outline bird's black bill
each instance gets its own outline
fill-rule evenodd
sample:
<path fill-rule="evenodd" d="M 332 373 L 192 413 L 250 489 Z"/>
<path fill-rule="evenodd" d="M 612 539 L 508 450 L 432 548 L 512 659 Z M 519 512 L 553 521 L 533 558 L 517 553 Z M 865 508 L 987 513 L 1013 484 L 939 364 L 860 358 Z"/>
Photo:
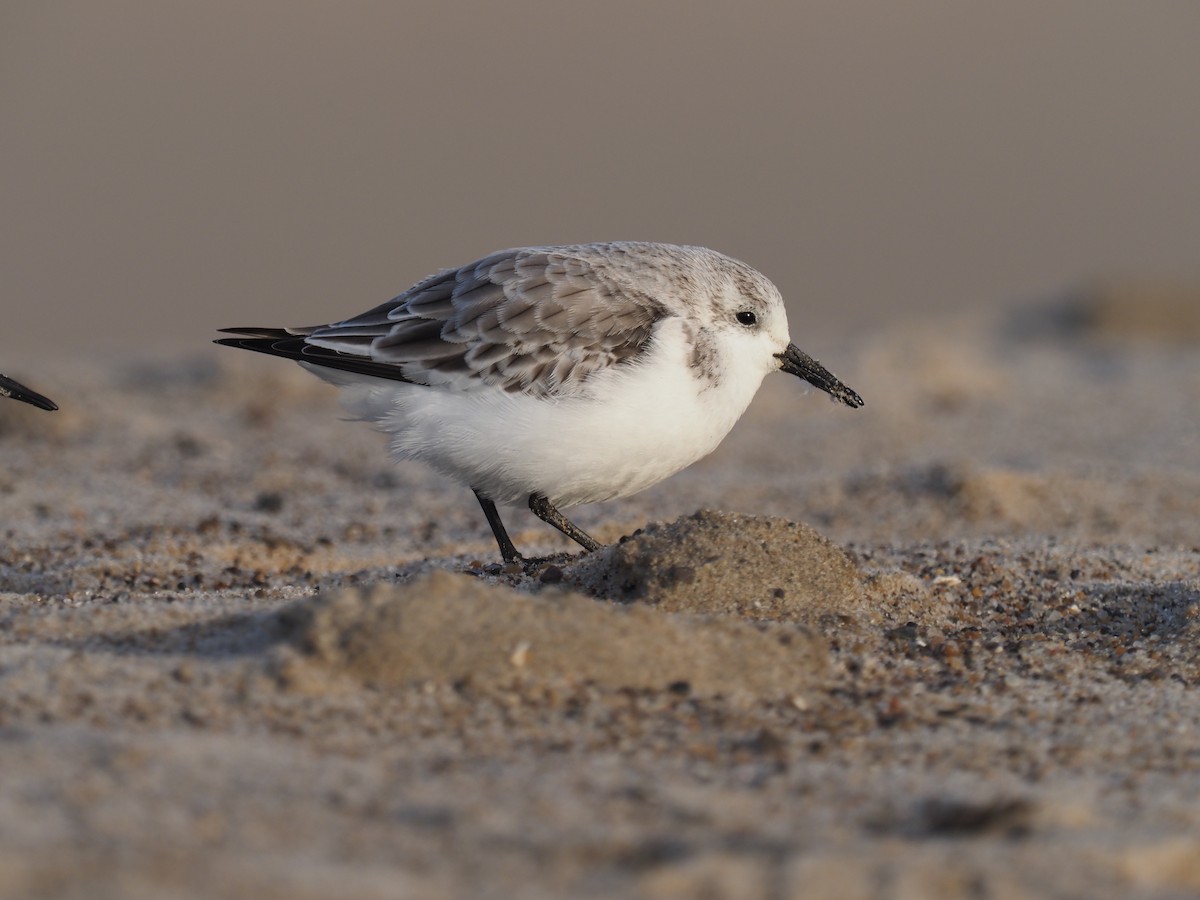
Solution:
<path fill-rule="evenodd" d="M 0 375 L 0 397 L 7 397 L 25 402 L 47 411 L 54 411 L 58 409 L 58 405 L 46 397 L 3 375 Z"/>
<path fill-rule="evenodd" d="M 785 351 L 776 355 L 781 361 L 782 371 L 795 375 L 827 393 L 835 400 L 854 408 L 863 407 L 863 401 L 857 392 L 845 385 L 816 360 L 806 354 L 793 344 L 789 344 Z"/>

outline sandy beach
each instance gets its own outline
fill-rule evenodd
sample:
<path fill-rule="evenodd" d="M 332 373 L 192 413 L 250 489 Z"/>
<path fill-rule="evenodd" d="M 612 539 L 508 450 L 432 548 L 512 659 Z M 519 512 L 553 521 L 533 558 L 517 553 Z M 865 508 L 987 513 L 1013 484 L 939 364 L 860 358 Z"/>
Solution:
<path fill-rule="evenodd" d="M 1170 328 L 1136 291 L 1120 290 L 991 314 L 936 317 L 807 348 L 862 394 L 867 406 L 853 412 L 781 375 L 770 377 L 748 414 L 714 456 L 639 496 L 576 510 L 572 518 L 609 545 L 589 557 L 522 510 L 506 516 L 516 544 L 546 558 L 526 571 L 502 564 L 472 495 L 416 465 L 389 463 L 379 434 L 341 419 L 333 390 L 288 363 L 198 345 L 193 355 L 87 362 L 63 357 L 14 372 L 61 405 L 53 414 L 5 400 L 0 417 L 0 892 L 9 897 L 994 897 L 1184 897 L 1200 892 L 1200 342 L 1193 296 L 1161 300 Z"/>
<path fill-rule="evenodd" d="M 0 371 L 60 405 L 52 412 L 0 397 L 0 898 L 644 898 L 648 899 L 1196 898 L 1200 890 L 1200 124 L 1200 4 L 1011 0 L 1002 4 L 757 2 L 732 4 L 511 1 L 501 4 L 59 0 L 0 7 Z M 329 323 L 380 305 L 424 276 L 507 247 L 613 240 L 710 246 L 764 272 L 785 299 L 792 339 L 864 398 L 853 410 L 785 374 L 770 375 L 747 413 L 713 455 L 637 496 L 568 511 L 604 548 L 587 555 L 524 508 L 503 512 L 513 542 L 537 564 L 506 566 L 472 493 L 415 464 L 393 464 L 381 435 L 345 419 L 333 389 L 290 363 L 211 344 L 219 328 Z"/>

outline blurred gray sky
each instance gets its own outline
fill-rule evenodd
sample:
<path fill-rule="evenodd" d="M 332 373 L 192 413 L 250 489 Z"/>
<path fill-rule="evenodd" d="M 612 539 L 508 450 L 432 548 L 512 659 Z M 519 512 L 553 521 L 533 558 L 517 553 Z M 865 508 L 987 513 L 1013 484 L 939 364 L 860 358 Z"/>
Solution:
<path fill-rule="evenodd" d="M 794 338 L 837 334 L 919 312 L 1038 296 L 1096 275 L 1200 276 L 1200 2 L 1150 2 L 894 2 L 475 2 L 36 2 L 7 1 L 0 13 L 0 360 L 52 350 L 203 347 L 217 326 L 324 322 L 358 312 L 389 298 L 426 273 L 508 245 L 622 238 L 705 244 L 747 260 L 773 278 L 789 300 Z"/>

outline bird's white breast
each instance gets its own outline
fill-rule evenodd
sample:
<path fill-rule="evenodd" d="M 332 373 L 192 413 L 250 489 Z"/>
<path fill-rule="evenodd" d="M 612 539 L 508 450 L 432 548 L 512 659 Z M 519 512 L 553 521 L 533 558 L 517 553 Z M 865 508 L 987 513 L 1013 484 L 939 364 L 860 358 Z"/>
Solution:
<path fill-rule="evenodd" d="M 499 503 L 525 502 L 531 493 L 542 493 L 557 507 L 624 497 L 654 484 L 710 453 L 730 430 L 756 393 L 767 370 L 724 357 L 718 379 L 698 378 L 691 367 L 690 348 L 680 320 L 669 319 L 661 323 L 649 349 L 639 362 L 615 366 L 590 377 L 585 392 L 570 397 L 545 399 L 504 391 L 453 392 L 379 379 L 348 378 L 328 370 L 316 372 L 345 388 L 343 400 L 348 409 L 390 435 L 392 452 L 398 458 L 418 459 Z"/>

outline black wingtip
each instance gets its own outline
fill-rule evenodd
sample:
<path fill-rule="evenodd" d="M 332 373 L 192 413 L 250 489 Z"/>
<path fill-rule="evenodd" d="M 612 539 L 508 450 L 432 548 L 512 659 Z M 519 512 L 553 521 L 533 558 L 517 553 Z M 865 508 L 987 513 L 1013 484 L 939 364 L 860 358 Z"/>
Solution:
<path fill-rule="evenodd" d="M 219 329 L 219 333 L 238 335 L 234 337 L 214 339 L 215 344 L 233 347 L 296 360 L 304 358 L 304 337 L 295 335 L 283 329 L 259 328 L 229 328 Z"/>
<path fill-rule="evenodd" d="M 266 327 L 235 327 L 217 329 L 218 333 L 238 335 L 243 337 L 273 339 L 284 339 L 303 336 L 303 332 L 290 330 L 284 328 Z M 217 343 L 228 339 L 220 339 Z"/>
<path fill-rule="evenodd" d="M 299 361 L 316 366 L 413 384 L 397 366 L 312 345 L 307 342 L 305 333 L 273 328 L 231 328 L 218 331 L 239 336 L 217 339 L 213 343 Z"/>

